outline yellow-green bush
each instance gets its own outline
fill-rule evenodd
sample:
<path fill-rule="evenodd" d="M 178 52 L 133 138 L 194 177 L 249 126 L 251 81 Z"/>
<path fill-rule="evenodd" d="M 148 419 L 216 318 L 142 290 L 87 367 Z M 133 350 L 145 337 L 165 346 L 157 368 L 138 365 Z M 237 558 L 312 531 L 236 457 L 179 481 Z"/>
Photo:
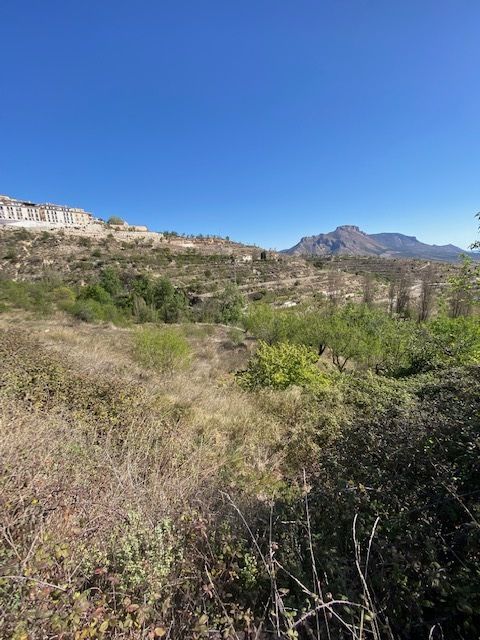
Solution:
<path fill-rule="evenodd" d="M 177 330 L 172 328 L 166 329 L 158 329 L 146 328 L 137 332 L 134 338 L 134 350 L 135 356 L 140 363 L 150 368 L 156 369 L 162 372 L 168 372 L 177 369 L 186 367 L 188 365 L 191 355 L 189 344 L 182 334 Z"/>
<path fill-rule="evenodd" d="M 316 392 L 326 388 L 330 383 L 328 376 L 320 371 L 317 366 L 318 356 L 313 350 L 305 346 L 288 343 L 281 343 L 272 345 L 262 342 L 254 356 L 250 360 L 247 370 L 238 374 L 239 383 L 243 388 L 252 389 L 267 387 L 277 389 L 285 389 L 293 385 Z"/>

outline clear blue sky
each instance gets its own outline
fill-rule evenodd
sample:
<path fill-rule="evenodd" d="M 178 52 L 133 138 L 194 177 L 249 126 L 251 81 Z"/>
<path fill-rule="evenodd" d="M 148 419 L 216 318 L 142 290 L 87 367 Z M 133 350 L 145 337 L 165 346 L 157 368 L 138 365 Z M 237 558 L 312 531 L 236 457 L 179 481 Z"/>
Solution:
<path fill-rule="evenodd" d="M 477 235 L 473 214 L 480 209 L 480 4 L 479 0 L 106 0 L 0 0 L 0 194 L 81 206 L 104 218 L 113 213 L 149 227 L 191 233 L 216 233 L 280 249 L 294 244 L 300 236 L 328 231 L 340 224 L 357 224 L 368 232 L 400 231 L 430 242 L 468 245 Z"/>

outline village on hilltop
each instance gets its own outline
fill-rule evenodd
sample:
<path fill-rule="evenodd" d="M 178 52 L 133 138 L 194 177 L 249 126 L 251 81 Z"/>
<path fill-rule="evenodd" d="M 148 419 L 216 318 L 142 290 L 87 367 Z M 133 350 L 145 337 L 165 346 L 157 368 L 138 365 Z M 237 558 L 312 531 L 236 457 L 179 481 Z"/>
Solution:
<path fill-rule="evenodd" d="M 58 228 L 81 227 L 93 225 L 103 225 L 106 223 L 101 219 L 96 217 L 82 208 L 46 203 L 37 204 L 29 201 L 16 199 L 5 195 L 0 195 L 0 225 L 7 226 L 31 228 Z M 147 226 L 132 225 L 114 216 L 109 226 L 127 228 L 131 231 L 148 231 Z"/>
<path fill-rule="evenodd" d="M 205 235 L 191 236 L 174 232 L 151 231 L 145 225 L 133 225 L 115 215 L 110 216 L 106 221 L 81 208 L 47 203 L 38 204 L 25 200 L 16 199 L 5 195 L 0 195 L 0 231 L 20 229 L 34 233 L 49 232 L 62 235 L 66 233 L 71 236 L 85 236 L 99 240 L 113 235 L 119 241 L 145 241 L 160 245 L 166 245 L 175 250 L 192 250 L 209 253 L 212 251 L 233 256 L 236 262 L 249 263 L 255 259 L 266 258 L 267 252 L 254 245 L 248 245 L 218 236 Z M 271 260 L 278 260 L 278 254 L 274 251 L 269 251 L 268 255 Z"/>

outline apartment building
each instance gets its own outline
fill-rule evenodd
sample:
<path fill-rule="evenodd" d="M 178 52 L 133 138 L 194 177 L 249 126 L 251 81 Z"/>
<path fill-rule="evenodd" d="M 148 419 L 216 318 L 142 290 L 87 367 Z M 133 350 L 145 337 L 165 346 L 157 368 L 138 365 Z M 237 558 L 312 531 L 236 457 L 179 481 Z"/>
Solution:
<path fill-rule="evenodd" d="M 94 222 L 93 215 L 83 209 L 47 203 L 43 204 L 37 204 L 27 201 L 15 199 L 4 195 L 0 195 L 0 224 L 11 224 L 17 226 L 76 226 L 89 224 Z"/>

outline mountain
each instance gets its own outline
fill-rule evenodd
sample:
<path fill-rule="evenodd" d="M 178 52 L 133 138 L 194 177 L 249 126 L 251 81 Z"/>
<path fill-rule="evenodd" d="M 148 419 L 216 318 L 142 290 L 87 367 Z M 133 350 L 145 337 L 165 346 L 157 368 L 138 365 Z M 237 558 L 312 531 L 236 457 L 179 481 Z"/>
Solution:
<path fill-rule="evenodd" d="M 339 226 L 334 232 L 302 238 L 299 243 L 290 249 L 285 250 L 285 253 L 293 255 L 305 254 L 322 255 L 337 254 L 360 255 L 380 255 L 386 251 L 384 247 L 357 227 L 352 225 Z"/>
<path fill-rule="evenodd" d="M 422 242 L 413 236 L 408 236 L 398 233 L 380 233 L 369 235 L 375 240 L 395 255 L 400 255 L 401 257 L 422 258 L 435 260 L 452 261 L 456 261 L 461 253 L 469 253 L 452 244 L 444 245 L 430 245 Z M 473 254 L 473 257 L 479 258 L 480 256 Z"/>
<path fill-rule="evenodd" d="M 428 244 L 421 242 L 415 237 L 397 233 L 389 233 L 367 234 L 354 225 L 338 226 L 333 232 L 312 236 L 304 237 L 294 246 L 283 252 L 292 255 L 351 255 L 374 256 L 389 258 L 412 258 L 453 262 L 457 260 L 461 254 L 467 253 L 475 259 L 480 259 L 480 254 L 467 252 L 451 244 L 441 246 Z"/>

